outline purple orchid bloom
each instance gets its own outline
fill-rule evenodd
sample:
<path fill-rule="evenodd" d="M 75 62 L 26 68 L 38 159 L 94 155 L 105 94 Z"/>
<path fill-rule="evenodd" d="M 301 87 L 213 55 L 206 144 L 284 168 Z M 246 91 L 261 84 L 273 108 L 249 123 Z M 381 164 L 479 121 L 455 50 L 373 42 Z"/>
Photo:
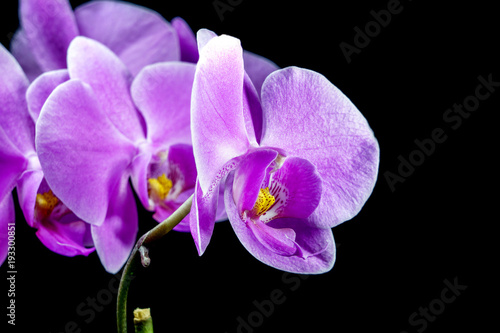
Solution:
<path fill-rule="evenodd" d="M 129 178 L 142 204 L 148 209 L 155 211 L 155 219 L 162 220 L 168 216 L 193 193 L 196 179 L 196 171 L 192 149 L 189 115 L 191 91 L 195 68 L 194 64 L 178 62 L 165 62 L 145 67 L 134 79 L 123 62 L 109 49 L 97 41 L 84 37 L 75 37 L 68 49 L 68 80 L 62 83 L 58 71 L 45 73 L 40 79 L 37 90 L 43 101 L 47 91 L 52 91 L 46 100 L 35 105 L 43 105 L 36 126 L 36 147 L 47 181 L 53 192 L 60 199 L 78 216 L 92 225 L 91 230 L 97 252 L 105 268 L 110 272 L 117 272 L 126 260 L 135 243 L 138 226 L 136 206 Z M 188 231 L 189 226 L 187 221 L 176 229 Z"/>
<path fill-rule="evenodd" d="M 191 116 L 194 154 L 198 172 L 198 178 L 190 217 L 191 231 L 200 255 L 205 251 L 213 231 L 219 190 L 222 185 L 225 189 L 225 207 L 232 227 L 245 248 L 259 260 L 275 268 L 296 273 L 321 273 L 331 270 L 335 259 L 335 247 L 331 228 L 355 216 L 371 194 L 377 177 L 379 158 L 378 144 L 366 120 L 349 99 L 323 76 L 310 70 L 293 67 L 273 71 L 263 82 L 260 96 L 244 70 L 244 57 L 239 40 L 228 36 L 220 36 L 201 43 L 200 57 L 196 71 L 193 86 Z"/>
<path fill-rule="evenodd" d="M 118 1 L 91 1 L 80 6 L 73 11 L 68 0 L 20 0 L 20 18 L 21 28 L 16 32 L 11 45 L 11 51 L 18 61 L 31 81 L 44 72 L 66 68 L 66 52 L 69 45 L 76 36 L 85 36 L 101 42 L 113 51 L 124 62 L 131 73 L 135 75 L 146 65 L 164 61 L 176 61 L 180 60 L 179 40 L 173 27 L 157 13 L 149 9 L 130 3 Z"/>
<path fill-rule="evenodd" d="M 1 237 L 0 264 L 5 258 L 7 243 L 7 225 L 15 221 L 13 201 L 11 193 L 16 185 L 20 206 L 29 225 L 37 229 L 36 235 L 45 246 L 55 252 L 66 256 L 87 255 L 94 251 L 89 225 L 78 218 L 53 194 L 45 181 L 35 148 L 35 115 L 29 113 L 26 98 L 29 82 L 15 58 L 1 45 L 0 50 L 0 98 L 2 102 L 0 106 L 0 217 L 1 224 L 0 239 Z"/>

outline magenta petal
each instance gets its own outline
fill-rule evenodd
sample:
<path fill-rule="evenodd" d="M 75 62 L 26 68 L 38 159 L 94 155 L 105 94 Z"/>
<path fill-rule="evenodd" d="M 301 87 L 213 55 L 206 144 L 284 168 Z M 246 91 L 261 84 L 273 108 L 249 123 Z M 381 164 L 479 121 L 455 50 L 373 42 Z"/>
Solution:
<path fill-rule="evenodd" d="M 11 41 L 10 48 L 12 54 L 16 59 L 22 68 L 29 80 L 32 81 L 37 77 L 43 73 L 43 70 L 41 69 L 31 48 L 31 46 L 23 29 L 21 28 L 16 31 Z"/>
<path fill-rule="evenodd" d="M 26 97 L 29 111 L 32 118 L 35 122 L 37 121 L 39 114 L 44 104 L 48 97 L 57 86 L 69 80 L 69 75 L 67 69 L 58 70 L 47 72 L 38 77 L 29 87 L 26 93 Z"/>
<path fill-rule="evenodd" d="M 142 120 L 133 103 L 129 91 L 132 78 L 129 72 L 121 60 L 112 52 L 108 48 L 96 41 L 83 37 L 78 37 L 73 40 L 68 50 L 68 70 L 72 79 L 79 79 L 92 87 L 97 98 L 100 106 L 112 122 L 120 132 L 135 142 L 144 138 L 144 131 L 142 127 Z"/>
<path fill-rule="evenodd" d="M 233 158 L 244 154 L 249 146 L 243 114 L 243 80 L 244 76 L 242 52 L 239 40 L 228 36 L 220 36 L 211 39 L 200 52 L 200 59 L 197 65 L 192 95 L 191 112 L 193 147 L 201 189 L 206 192 L 209 186 L 215 179 L 224 164 Z"/>
<path fill-rule="evenodd" d="M 263 138 L 260 145 L 283 148 L 289 156 L 297 156 L 306 159 L 316 167 L 323 181 L 323 189 L 320 204 L 309 220 L 317 226 L 327 228 L 332 227 L 355 216 L 371 194 L 377 177 L 379 160 L 379 149 L 377 141 L 365 118 L 345 95 L 322 75 L 313 71 L 292 67 L 270 73 L 264 84 L 262 90 L 262 102 L 264 115 Z"/>
<path fill-rule="evenodd" d="M 310 225 L 309 221 L 305 219 L 287 218 L 278 218 L 266 224 L 270 227 L 279 229 L 284 228 L 291 228 L 297 234 L 294 242 L 298 248 L 294 257 L 296 261 L 295 263 L 300 263 L 299 259 L 303 261 L 309 261 L 321 273 L 328 271 L 332 268 L 335 260 L 335 245 L 332 230 L 328 228 L 317 228 Z"/>
<path fill-rule="evenodd" d="M 148 191 L 148 183 L 147 181 L 149 165 L 152 156 L 151 153 L 145 152 L 135 156 L 131 164 L 131 181 L 134 188 L 139 199 L 144 207 L 149 210 L 154 207 L 150 207 Z"/>
<path fill-rule="evenodd" d="M 34 124 L 28 112 L 25 95 L 29 84 L 28 80 L 21 68 L 15 59 L 4 47 L 0 45 L 0 118 L 0 126 L 9 140 L 24 154 L 28 154 L 34 152 Z"/>
<path fill-rule="evenodd" d="M 28 224 L 32 227 L 37 227 L 34 214 L 35 208 L 36 198 L 37 192 L 43 179 L 44 175 L 42 171 L 40 169 L 34 170 L 26 171 L 19 180 L 17 186 L 17 192 L 20 206 L 23 212 L 25 218 Z"/>
<path fill-rule="evenodd" d="M 257 91 L 259 96 L 260 96 L 263 83 L 267 76 L 274 71 L 280 69 L 277 65 L 271 61 L 261 56 L 248 51 L 243 52 L 244 63 L 244 67 L 246 72 L 249 76 L 253 83 Z"/>
<path fill-rule="evenodd" d="M 210 241 L 214 228 L 217 211 L 219 195 L 219 191 L 218 187 L 208 193 L 204 196 L 198 181 L 197 181 L 191 209 L 189 216 L 190 229 L 199 255 L 201 256 L 204 252 Z"/>
<path fill-rule="evenodd" d="M 234 201 L 235 201 L 239 212 L 242 213 L 247 210 L 250 211 L 254 207 L 260 190 L 268 168 L 273 161 L 277 158 L 278 154 L 276 151 L 268 149 L 269 150 L 257 150 L 245 156 L 235 171 L 233 187 Z"/>
<path fill-rule="evenodd" d="M 72 39 L 78 35 L 78 30 L 73 12 L 68 0 L 30 0 L 30 1 L 20 1 L 20 19 L 22 27 L 26 35 L 34 55 L 41 68 L 45 71 L 66 68 L 66 51 Z"/>
<path fill-rule="evenodd" d="M 170 192 L 176 193 L 180 193 L 190 189 L 194 189 L 196 185 L 197 173 L 192 148 L 192 146 L 183 144 L 177 144 L 169 147 L 168 154 L 169 173 L 168 176 L 174 183 L 174 185 Z"/>
<path fill-rule="evenodd" d="M 113 274 L 118 272 L 127 260 L 135 244 L 138 230 L 138 214 L 134 196 L 128 182 L 128 177 L 124 175 L 113 191 L 105 221 L 101 226 L 97 226 L 93 225 L 91 230 L 94 244 L 102 264 L 107 271 Z"/>
<path fill-rule="evenodd" d="M 36 143 L 39 160 L 43 168 L 47 182 L 55 195 L 63 201 L 70 210 L 83 220 L 92 224 L 102 224 L 106 216 L 108 202 L 114 200 L 111 192 L 127 168 L 136 152 L 134 145 L 123 136 L 113 125 L 100 107 L 93 91 L 89 86 L 77 80 L 71 80 L 59 86 L 50 96 L 41 111 L 37 124 L 37 132 Z"/>
<path fill-rule="evenodd" d="M 39 225 L 36 234 L 40 241 L 50 250 L 58 254 L 70 257 L 81 255 L 87 256 L 95 250 L 95 248 L 84 246 L 91 232 L 91 225 L 79 220 L 75 216 L 75 221 L 64 223 L 45 221 Z"/>
<path fill-rule="evenodd" d="M 210 30 L 204 28 L 197 31 L 196 38 L 197 42 L 198 52 L 202 52 L 201 51 L 209 41 L 215 37 L 217 37 L 217 34 Z"/>
<path fill-rule="evenodd" d="M 293 256 L 297 251 L 297 247 L 295 244 L 296 233 L 291 228 L 271 228 L 264 223 L 257 220 L 255 221 L 247 221 L 246 223 L 260 243 L 270 251 L 281 256 Z"/>
<path fill-rule="evenodd" d="M 125 2 L 103 1 L 93 1 L 82 5 L 75 9 L 75 14 L 81 36 L 89 37 L 102 43 L 111 49 L 125 64 L 134 76 L 145 66 L 159 62 L 180 60 L 179 42 L 175 31 L 168 22 L 157 13 L 144 7 Z"/>
<path fill-rule="evenodd" d="M 13 145 L 1 127 L 0 128 L 0 199 L 11 193 L 14 188 L 19 177 L 24 171 L 27 164 L 27 161 L 20 151 Z"/>
<path fill-rule="evenodd" d="M 246 72 L 244 77 L 243 106 L 243 115 L 245 123 L 246 130 L 249 142 L 254 146 L 257 146 L 261 139 L 262 133 L 262 109 L 259 96 L 250 78 Z"/>
<path fill-rule="evenodd" d="M 155 64 L 147 67 L 141 71 L 132 84 L 131 91 L 132 97 L 137 107 L 145 119 L 147 130 L 147 138 L 157 147 L 167 146 L 178 143 L 191 144 L 190 113 L 191 94 L 195 68 L 194 64 L 174 62 Z"/>
<path fill-rule="evenodd" d="M 220 222 L 229 220 L 225 209 L 224 197 L 225 189 L 225 182 L 221 182 L 219 186 L 219 194 L 218 205 L 217 209 L 216 222 Z"/>
<path fill-rule="evenodd" d="M 10 193 L 5 196 L 0 198 L 0 267 L 7 257 L 9 245 L 8 241 L 9 231 L 9 227 L 14 225 L 15 221 L 15 214 L 14 203 L 12 195 Z"/>
<path fill-rule="evenodd" d="M 289 272 L 305 274 L 317 274 L 329 271 L 333 266 L 335 259 L 335 246 L 331 229 L 322 229 L 308 226 L 307 220 L 283 218 L 274 220 L 268 223 L 266 230 L 268 232 L 261 231 L 257 236 L 255 231 L 257 227 L 248 225 L 253 221 L 244 222 L 241 218 L 233 199 L 232 187 L 233 175 L 229 174 L 226 184 L 225 203 L 229 220 L 237 236 L 243 245 L 255 258 L 272 267 Z M 295 251 L 292 255 L 292 242 L 295 246 Z M 296 234 L 293 240 L 291 229 Z M 267 228 L 279 229 L 273 232 Z M 273 243 L 272 236 L 278 237 Z"/>
<path fill-rule="evenodd" d="M 229 174 L 238 166 L 243 157 L 236 157 L 226 163 L 219 171 L 215 180 L 208 188 L 207 192 L 203 193 L 198 179 L 196 184 L 192 206 L 190 213 L 190 227 L 193 238 L 198 251 L 199 255 L 203 254 L 210 240 L 213 231 L 215 220 L 219 221 L 227 216 L 224 210 L 224 204 L 219 201 L 224 199 L 224 193 L 222 188 L 225 181 Z"/>
<path fill-rule="evenodd" d="M 197 43 L 196 38 L 193 32 L 189 26 L 186 21 L 179 17 L 176 17 L 171 20 L 171 24 L 176 31 L 179 39 L 180 48 L 181 54 L 181 58 L 180 60 L 184 62 L 197 63 L 199 57 Z"/>

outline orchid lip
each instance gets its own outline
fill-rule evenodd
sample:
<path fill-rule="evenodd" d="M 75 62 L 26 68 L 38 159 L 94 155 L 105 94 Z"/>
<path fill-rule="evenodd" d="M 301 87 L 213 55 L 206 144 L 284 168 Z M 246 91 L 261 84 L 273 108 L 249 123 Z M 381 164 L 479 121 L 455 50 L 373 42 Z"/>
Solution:
<path fill-rule="evenodd" d="M 245 210 L 242 215 L 243 220 L 253 220 L 257 219 L 266 224 L 272 220 L 279 217 L 287 203 L 287 200 L 289 193 L 285 186 L 276 182 L 270 181 L 270 186 L 260 189 L 257 200 L 254 205 L 251 211 Z"/>
<path fill-rule="evenodd" d="M 60 201 L 58 197 L 53 194 L 52 190 L 50 189 L 46 192 L 37 193 L 36 197 L 35 206 L 35 214 L 36 222 L 39 223 L 46 221 L 60 222 L 66 215 L 72 214 L 71 210 L 66 207 L 63 202 Z"/>
<path fill-rule="evenodd" d="M 253 220 L 257 219 L 264 223 L 267 223 L 278 217 L 284 206 L 286 205 L 289 194 L 285 184 L 281 184 L 279 180 L 274 180 L 273 176 L 283 165 L 285 163 L 286 157 L 279 153 L 275 159 L 269 166 L 267 170 L 267 176 L 264 178 L 255 203 L 251 210 L 245 210 L 241 215 L 244 221 L 248 219 Z"/>
<path fill-rule="evenodd" d="M 151 158 L 147 167 L 147 172 L 145 176 L 147 181 L 148 197 L 148 209 L 157 212 L 159 208 L 163 213 L 168 212 L 172 213 L 180 203 L 181 199 L 189 192 L 193 190 L 196 178 L 194 160 L 192 153 L 192 147 L 184 144 L 179 144 L 157 151 Z"/>
<path fill-rule="evenodd" d="M 291 218 L 307 219 L 317 207 L 321 197 L 322 180 L 317 173 L 315 167 L 307 160 L 291 156 L 287 157 L 273 150 L 264 149 L 250 153 L 235 174 L 233 199 L 239 210 L 239 214 L 242 220 L 247 222 L 252 221 L 256 223 L 260 222 L 266 224 L 274 220 L 286 217 Z"/>

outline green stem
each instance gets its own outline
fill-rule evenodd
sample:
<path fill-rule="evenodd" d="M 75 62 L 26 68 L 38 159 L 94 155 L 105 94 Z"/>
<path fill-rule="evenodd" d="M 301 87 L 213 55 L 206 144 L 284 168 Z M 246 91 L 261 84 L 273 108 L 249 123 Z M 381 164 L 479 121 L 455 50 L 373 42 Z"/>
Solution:
<path fill-rule="evenodd" d="M 122 275 L 118 292 L 117 305 L 117 325 L 119 333 L 127 333 L 127 304 L 128 292 L 131 281 L 134 277 L 134 273 L 139 267 L 140 262 L 144 268 L 150 265 L 150 259 L 148 255 L 148 246 L 160 239 L 170 231 L 185 218 L 190 211 L 193 196 L 191 196 L 170 216 L 165 220 L 149 231 L 140 238 L 136 244 L 124 268 Z"/>
<path fill-rule="evenodd" d="M 138 308 L 133 312 L 134 316 L 134 323 L 135 333 L 154 333 L 153 328 L 153 324 L 150 309 L 140 309 Z"/>

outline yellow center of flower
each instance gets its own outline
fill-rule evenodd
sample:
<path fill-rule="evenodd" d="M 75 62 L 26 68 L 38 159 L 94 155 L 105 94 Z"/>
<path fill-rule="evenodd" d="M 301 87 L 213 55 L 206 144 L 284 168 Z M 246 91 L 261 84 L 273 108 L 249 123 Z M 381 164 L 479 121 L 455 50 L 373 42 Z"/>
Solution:
<path fill-rule="evenodd" d="M 44 193 L 40 193 L 36 195 L 36 201 L 35 208 L 37 212 L 41 213 L 43 217 L 45 217 L 49 216 L 52 211 L 59 201 L 57 197 L 55 196 L 51 190 L 48 190 L 50 191 Z"/>
<path fill-rule="evenodd" d="M 267 187 L 263 189 L 260 189 L 257 200 L 251 212 L 257 216 L 259 216 L 263 214 L 268 211 L 271 206 L 275 203 L 275 197 L 269 193 L 269 188 Z"/>
<path fill-rule="evenodd" d="M 172 181 L 171 180 L 167 178 L 165 174 L 162 174 L 162 175 L 156 178 L 150 178 L 148 179 L 149 187 L 149 193 L 151 197 L 160 199 L 161 200 L 165 200 L 165 199 L 169 193 L 173 185 Z"/>

